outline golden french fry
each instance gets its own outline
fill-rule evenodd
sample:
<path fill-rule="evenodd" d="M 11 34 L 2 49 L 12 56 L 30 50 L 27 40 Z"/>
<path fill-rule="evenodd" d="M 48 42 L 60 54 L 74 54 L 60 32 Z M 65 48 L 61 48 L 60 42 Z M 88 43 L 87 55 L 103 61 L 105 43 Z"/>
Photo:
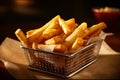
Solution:
<path fill-rule="evenodd" d="M 30 30 L 26 32 L 26 37 L 32 36 L 30 35 L 36 30 L 38 29 L 33 29 L 35 30 Z"/>
<path fill-rule="evenodd" d="M 99 29 L 94 32 L 90 34 L 88 32 L 87 36 L 84 37 L 84 39 L 88 41 L 90 38 L 97 36 L 99 36 L 99 35 L 101 31 L 101 29 Z"/>
<path fill-rule="evenodd" d="M 67 51 L 67 47 L 63 44 L 56 44 L 54 50 L 54 52 L 58 52 L 59 53 Z"/>
<path fill-rule="evenodd" d="M 46 51 L 53 52 L 55 47 L 55 45 L 48 45 L 42 44 L 38 44 L 38 49 Z"/>
<path fill-rule="evenodd" d="M 22 44 L 22 45 L 27 47 L 28 45 L 27 40 L 25 36 L 25 35 L 21 29 L 17 29 L 15 32 L 16 37 L 17 37 Z"/>
<path fill-rule="evenodd" d="M 75 18 L 72 18 L 70 19 L 66 21 L 65 21 L 68 26 L 71 30 L 71 31 L 75 31 L 73 30 L 79 25 L 75 22 Z"/>
<path fill-rule="evenodd" d="M 90 35 L 90 39 L 92 37 L 99 36 L 99 35 L 101 31 L 101 29 L 99 29 L 97 30 Z"/>
<path fill-rule="evenodd" d="M 43 33 L 46 32 L 47 32 L 47 30 L 51 29 L 55 29 L 60 27 L 58 21 L 58 19 L 54 19 L 49 26 L 45 29 Z"/>
<path fill-rule="evenodd" d="M 62 32 L 61 29 L 48 29 L 45 33 L 44 31 L 42 35 L 44 37 L 42 38 L 48 39 L 61 33 Z"/>
<path fill-rule="evenodd" d="M 79 37 L 83 38 L 85 35 L 86 37 L 86 35 L 88 32 L 87 28 L 87 24 L 88 23 L 84 22 L 82 23 L 75 29 L 73 33 L 72 33 L 65 39 L 65 43 L 64 44 L 68 47 L 70 47 L 76 39 L 78 37 Z"/>
<path fill-rule="evenodd" d="M 59 23 L 62 28 L 64 33 L 67 35 L 69 35 L 71 32 L 70 28 L 68 26 L 64 20 L 60 18 L 59 19 Z"/>
<path fill-rule="evenodd" d="M 81 47 L 82 46 L 84 42 L 83 38 L 79 37 L 77 37 L 71 48 L 72 51 L 74 51 Z"/>
<path fill-rule="evenodd" d="M 59 53 L 67 51 L 67 47 L 65 45 L 61 44 L 56 44 L 50 45 L 38 44 L 38 49 L 46 51 L 55 52 L 59 52 Z"/>
<path fill-rule="evenodd" d="M 41 41 L 41 37 L 39 40 L 39 38 L 45 29 L 51 24 L 53 20 L 58 20 L 60 16 L 58 15 L 56 16 L 43 26 L 32 33 L 31 36 L 27 37 L 28 41 L 31 42 L 35 42 L 33 41 L 37 40 L 37 42 Z"/>
<path fill-rule="evenodd" d="M 15 32 L 15 34 L 20 41 L 22 45 L 26 47 L 30 47 L 30 45 L 29 45 L 26 37 L 25 36 L 25 35 L 21 29 L 17 29 Z M 27 51 L 29 52 L 32 59 L 32 60 L 36 61 L 36 57 L 33 53 L 33 51 L 29 50 L 31 51 Z"/>
<path fill-rule="evenodd" d="M 49 30 L 51 29 L 56 29 L 56 27 L 59 27 L 58 20 L 53 20 L 49 26 L 43 31 L 43 34 L 45 34 L 51 31 Z"/>
<path fill-rule="evenodd" d="M 63 33 L 61 34 L 60 35 L 62 40 L 65 41 L 65 39 L 69 36 Z"/>
<path fill-rule="evenodd" d="M 45 41 L 45 45 L 46 43 L 48 45 L 49 43 L 49 45 L 54 44 L 62 43 L 63 41 L 61 37 L 62 36 L 56 36 L 54 37 L 53 37 Z"/>
<path fill-rule="evenodd" d="M 38 43 L 34 42 L 32 44 L 32 48 L 34 49 L 38 49 Z"/>
<path fill-rule="evenodd" d="M 88 27 L 89 31 L 88 35 L 89 35 L 96 31 L 100 29 L 101 30 L 107 27 L 107 26 L 104 22 L 100 22 L 100 23 L 94 25 L 89 28 Z"/>
<path fill-rule="evenodd" d="M 75 22 L 75 18 L 71 18 L 65 21 L 67 24 L 68 25 L 74 24 Z"/>

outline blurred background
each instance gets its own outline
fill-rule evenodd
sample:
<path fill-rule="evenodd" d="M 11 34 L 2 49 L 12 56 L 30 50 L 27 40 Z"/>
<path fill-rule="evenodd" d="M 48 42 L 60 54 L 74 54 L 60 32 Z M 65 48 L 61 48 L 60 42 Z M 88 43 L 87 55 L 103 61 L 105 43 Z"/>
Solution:
<path fill-rule="evenodd" d="M 47 22 L 52 18 L 58 14 L 65 20 L 73 17 L 75 18 L 77 23 L 79 24 L 84 21 L 86 21 L 88 24 L 88 26 L 92 26 L 91 25 L 96 23 L 95 17 L 94 16 L 92 12 L 92 8 L 99 7 L 104 7 L 106 6 L 120 8 L 120 0 L 0 0 L 0 42 L 2 42 L 6 36 L 7 37 L 16 38 L 14 34 L 15 30 L 18 28 L 20 28 L 25 31 L 32 29 L 34 29 L 40 27 Z M 120 28 L 120 25 L 116 26 L 118 27 L 114 26 L 114 31 L 113 29 L 108 27 L 108 30 L 105 30 L 109 32 L 113 32 L 116 34 L 120 34 L 119 32 Z"/>

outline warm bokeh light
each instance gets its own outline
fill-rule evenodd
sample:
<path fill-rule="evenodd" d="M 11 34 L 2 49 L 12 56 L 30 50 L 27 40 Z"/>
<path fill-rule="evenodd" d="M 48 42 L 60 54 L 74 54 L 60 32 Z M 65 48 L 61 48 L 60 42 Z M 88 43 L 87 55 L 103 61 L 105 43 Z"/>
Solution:
<path fill-rule="evenodd" d="M 27 6 L 33 4 L 33 0 L 15 0 L 15 5 L 22 6 Z"/>

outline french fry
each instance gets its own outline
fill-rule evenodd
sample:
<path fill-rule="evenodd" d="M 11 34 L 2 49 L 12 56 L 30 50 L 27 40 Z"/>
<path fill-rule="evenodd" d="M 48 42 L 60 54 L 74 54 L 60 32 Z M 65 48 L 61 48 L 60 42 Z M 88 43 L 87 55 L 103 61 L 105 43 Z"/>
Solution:
<path fill-rule="evenodd" d="M 54 52 L 62 53 L 66 51 L 67 51 L 67 47 L 63 44 L 56 44 L 54 50 Z"/>
<path fill-rule="evenodd" d="M 39 40 L 39 38 L 45 29 L 51 24 L 53 20 L 55 20 L 59 19 L 60 16 L 58 15 L 56 16 L 43 26 L 32 33 L 31 36 L 27 37 L 27 38 L 29 42 L 34 42 L 37 38 L 37 42 L 41 41 L 41 37 Z"/>
<path fill-rule="evenodd" d="M 71 32 L 70 28 L 68 26 L 64 20 L 60 18 L 59 19 L 59 23 L 62 28 L 64 33 L 67 35 L 69 35 Z"/>
<path fill-rule="evenodd" d="M 30 47 L 30 45 L 29 45 L 26 37 L 25 36 L 25 35 L 21 29 L 17 29 L 15 32 L 15 34 L 23 46 L 28 47 Z M 36 56 L 32 53 L 34 52 L 30 50 L 29 52 L 32 59 L 32 60 L 36 61 Z"/>
<path fill-rule="evenodd" d="M 75 31 L 73 30 L 79 25 L 75 22 L 75 18 L 72 18 L 70 19 L 66 21 L 65 21 L 68 26 L 71 30 L 71 31 Z"/>
<path fill-rule="evenodd" d="M 59 53 L 67 51 L 67 47 L 65 45 L 61 44 L 56 44 L 50 45 L 38 44 L 38 49 L 46 51 L 55 52 L 59 52 Z"/>
<path fill-rule="evenodd" d="M 65 41 L 65 39 L 69 36 L 63 33 L 61 34 L 60 35 L 62 40 Z"/>
<path fill-rule="evenodd" d="M 28 43 L 24 33 L 23 32 L 20 28 L 16 30 L 15 33 L 16 37 L 18 38 L 22 45 L 28 47 Z"/>
<path fill-rule="evenodd" d="M 71 18 L 69 19 L 66 21 L 65 21 L 68 26 L 74 25 L 75 23 L 75 18 Z"/>
<path fill-rule="evenodd" d="M 58 20 L 53 20 L 49 26 L 44 30 L 43 34 L 47 33 L 51 30 L 49 29 L 55 29 L 59 27 Z"/>
<path fill-rule="evenodd" d="M 88 35 L 92 34 L 93 33 L 98 30 L 101 30 L 107 27 L 107 26 L 104 22 L 100 22 L 100 23 L 94 25 L 89 28 L 88 27 L 89 31 Z"/>
<path fill-rule="evenodd" d="M 83 38 L 79 37 L 77 37 L 71 48 L 72 51 L 74 51 L 81 47 L 83 47 L 81 46 L 85 43 L 84 42 Z"/>
<path fill-rule="evenodd" d="M 36 30 L 38 29 L 33 29 L 35 30 L 30 30 L 26 32 L 26 37 L 30 37 L 32 33 Z"/>
<path fill-rule="evenodd" d="M 60 29 L 49 29 L 45 32 L 43 32 L 42 36 L 44 37 L 42 38 L 49 39 L 52 37 L 57 35 L 61 33 L 63 31 Z"/>
<path fill-rule="evenodd" d="M 34 49 L 38 49 L 38 43 L 34 42 L 32 44 L 32 48 Z"/>
<path fill-rule="evenodd" d="M 48 45 L 42 44 L 38 44 L 38 49 L 46 51 L 53 52 L 55 47 L 55 45 Z"/>
<path fill-rule="evenodd" d="M 88 34 L 87 28 L 87 24 L 88 23 L 84 22 L 82 23 L 75 29 L 73 33 L 72 33 L 65 39 L 65 43 L 64 44 L 68 47 L 70 47 L 76 39 L 78 37 L 84 38 L 82 37 L 86 36 L 87 32 Z"/>
<path fill-rule="evenodd" d="M 48 45 L 49 43 L 49 45 L 54 44 L 62 43 L 63 41 L 61 37 L 62 36 L 56 36 L 54 37 L 53 37 L 45 41 L 45 45 L 46 43 Z"/>
<path fill-rule="evenodd" d="M 99 35 L 101 31 L 101 29 L 99 29 L 97 30 L 91 34 L 89 38 L 99 36 Z"/>
<path fill-rule="evenodd" d="M 99 29 L 94 32 L 90 34 L 88 32 L 87 36 L 84 37 L 84 39 L 88 41 L 90 38 L 94 37 L 99 36 L 99 35 L 101 31 L 101 29 Z"/>

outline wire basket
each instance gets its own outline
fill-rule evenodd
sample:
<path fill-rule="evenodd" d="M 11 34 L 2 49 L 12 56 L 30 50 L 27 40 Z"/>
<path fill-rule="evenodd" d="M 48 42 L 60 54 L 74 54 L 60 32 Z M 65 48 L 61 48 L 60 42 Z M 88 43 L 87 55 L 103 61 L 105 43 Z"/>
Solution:
<path fill-rule="evenodd" d="M 70 77 L 77 73 L 78 72 L 92 63 L 95 62 L 98 56 L 101 45 L 101 44 L 103 40 L 100 40 L 96 41 L 84 47 L 83 48 L 76 51 L 71 54 L 66 54 L 51 52 L 44 51 L 40 50 L 36 50 L 31 48 L 26 48 L 28 47 L 21 46 L 21 48 L 23 48 L 25 52 L 25 55 L 29 63 L 29 67 L 28 68 L 30 69 L 39 71 L 47 73 L 58 76 L 63 77 Z"/>

